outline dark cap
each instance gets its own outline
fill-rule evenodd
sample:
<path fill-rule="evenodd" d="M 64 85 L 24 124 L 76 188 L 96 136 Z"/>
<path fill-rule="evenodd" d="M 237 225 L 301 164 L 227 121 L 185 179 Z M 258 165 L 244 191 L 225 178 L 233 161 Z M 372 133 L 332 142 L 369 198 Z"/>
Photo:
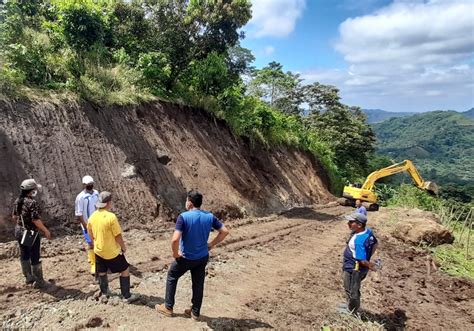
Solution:
<path fill-rule="evenodd" d="M 354 221 L 365 225 L 367 222 L 367 218 L 364 214 L 358 213 L 354 213 L 349 215 L 344 216 L 344 218 L 348 221 Z"/>
<path fill-rule="evenodd" d="M 99 199 L 95 206 L 98 208 L 104 208 L 107 204 L 109 202 L 112 200 L 112 195 L 110 192 L 106 191 L 102 191 L 99 195 Z"/>

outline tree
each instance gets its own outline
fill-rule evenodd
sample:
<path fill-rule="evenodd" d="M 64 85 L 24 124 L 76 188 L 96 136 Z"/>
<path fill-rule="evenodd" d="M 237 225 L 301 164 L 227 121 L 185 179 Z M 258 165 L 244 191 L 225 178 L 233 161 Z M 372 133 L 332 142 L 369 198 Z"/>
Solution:
<path fill-rule="evenodd" d="M 329 85 L 324 85 L 317 82 L 305 86 L 304 89 L 305 100 L 309 107 L 309 113 L 319 114 L 323 110 L 343 106 L 340 101 L 339 90 L 335 86 Z"/>
<path fill-rule="evenodd" d="M 226 60 L 229 73 L 232 77 L 234 81 L 237 81 L 240 76 L 243 75 L 250 76 L 255 69 L 250 65 L 255 59 L 250 50 L 242 47 L 238 43 L 238 45 L 231 47 L 227 50 L 227 55 Z"/>
<path fill-rule="evenodd" d="M 369 155 L 373 153 L 375 140 L 375 136 L 370 127 L 365 121 L 365 116 L 358 107 L 350 107 L 341 103 L 338 89 L 333 86 L 314 83 L 306 88 L 306 95 L 309 108 L 309 112 L 305 120 L 309 128 L 317 132 L 323 141 L 328 144 L 335 154 L 335 163 L 340 169 L 344 169 L 344 174 L 346 178 L 355 178 L 361 176 L 365 176 L 367 172 Z"/>
<path fill-rule="evenodd" d="M 298 74 L 294 74 L 290 72 L 284 73 L 281 63 L 271 62 L 265 67 L 259 70 L 255 70 L 249 88 L 250 93 L 258 97 L 267 102 L 270 106 L 288 114 L 299 114 L 301 110 L 300 107 L 304 100 L 304 90 L 301 84 L 302 80 Z"/>
<path fill-rule="evenodd" d="M 280 92 L 281 94 L 279 98 L 274 101 L 274 107 L 278 109 L 284 113 L 291 115 L 299 115 L 302 110 L 302 106 L 305 100 L 304 89 L 302 85 L 302 80 L 299 74 L 294 74 L 290 72 L 285 73 L 285 78 L 282 83 Z"/>
<path fill-rule="evenodd" d="M 105 31 L 105 25 L 99 13 L 90 9 L 82 5 L 75 5 L 64 9 L 61 16 L 61 26 L 63 30 L 63 34 L 68 45 L 79 53 L 91 50 L 94 45 L 101 44 L 103 43 Z"/>
<path fill-rule="evenodd" d="M 187 19 L 197 28 L 190 30 L 198 32 L 193 36 L 197 46 L 194 54 L 198 59 L 207 57 L 208 54 L 212 52 L 222 53 L 226 52 L 228 48 L 236 46 L 240 38 L 244 37 L 243 32 L 238 33 L 238 29 L 245 25 L 251 19 L 251 5 L 250 1 L 244 0 L 190 0 L 187 10 Z"/>
<path fill-rule="evenodd" d="M 2 1 L 0 4 L 0 42 L 2 46 L 9 43 L 14 43 L 20 39 L 23 33 L 23 28 L 37 29 L 41 26 L 42 16 L 45 7 L 42 1 L 32 0 L 12 0 L 8 1 Z"/>
<path fill-rule="evenodd" d="M 123 48 L 126 53 L 135 64 L 141 53 L 146 53 L 153 48 L 149 46 L 153 43 L 153 36 L 150 22 L 146 17 L 145 9 L 141 2 L 134 1 L 130 3 L 117 2 L 116 6 L 113 9 L 111 15 L 110 29 L 112 34 L 111 39 L 112 47 L 119 49 Z"/>
<path fill-rule="evenodd" d="M 211 52 L 205 59 L 193 61 L 190 65 L 189 72 L 189 81 L 191 85 L 200 95 L 216 96 L 224 90 L 229 84 L 229 80 L 227 76 L 227 68 L 224 57 L 216 52 Z"/>
<path fill-rule="evenodd" d="M 150 15 L 154 39 L 154 50 L 166 54 L 171 66 L 171 75 L 166 85 L 168 90 L 172 90 L 180 76 L 184 74 L 188 66 L 192 61 L 205 59 L 211 53 L 225 54 L 228 48 L 235 46 L 243 35 L 238 33 L 238 29 L 247 23 L 250 18 L 250 2 L 246 0 L 175 0 L 171 1 L 163 0 L 147 0 L 145 4 Z"/>

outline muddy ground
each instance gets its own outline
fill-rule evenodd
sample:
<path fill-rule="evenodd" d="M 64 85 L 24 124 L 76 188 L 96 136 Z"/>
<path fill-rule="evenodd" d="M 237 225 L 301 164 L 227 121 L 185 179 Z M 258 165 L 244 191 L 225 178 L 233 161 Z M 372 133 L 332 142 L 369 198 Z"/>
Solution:
<path fill-rule="evenodd" d="M 153 309 L 154 304 L 163 302 L 166 271 L 171 259 L 169 244 L 172 227 L 152 231 L 132 230 L 126 232 L 125 237 L 128 247 L 127 257 L 132 264 L 133 291 L 142 295 L 140 302 L 128 305 L 113 297 L 104 303 L 93 299 L 97 289 L 87 272 L 86 258 L 80 236 L 70 236 L 44 243 L 44 273 L 53 285 L 48 290 L 39 291 L 23 285 L 19 262 L 14 256 L 14 243 L 2 243 L 0 248 L 5 252 L 0 264 L 1 318 L 3 328 L 16 328 L 79 329 L 97 327 L 126 330 L 187 329 L 191 330 L 214 329 L 318 329 L 323 325 L 342 328 L 369 327 L 380 325 L 386 329 L 437 329 L 474 330 L 474 289 L 472 281 L 454 278 L 435 270 L 427 271 L 428 253 L 423 249 L 410 246 L 397 240 L 390 234 L 394 227 L 393 211 L 383 209 L 378 212 L 369 214 L 370 225 L 379 237 L 380 246 L 376 255 L 382 259 L 383 267 L 379 272 L 370 274 L 363 284 L 362 297 L 362 320 L 353 320 L 336 312 L 337 303 L 343 302 L 341 275 L 341 257 L 348 231 L 347 226 L 340 216 L 351 210 L 345 207 L 327 204 L 308 208 L 296 208 L 282 214 L 259 218 L 248 218 L 227 222 L 232 232 L 224 244 L 212 251 L 210 264 L 208 268 L 201 322 L 195 322 L 181 314 L 189 306 L 191 297 L 190 276 L 186 275 L 180 280 L 174 318 L 167 318 L 157 314 Z M 112 276 L 111 288 L 118 292 L 118 280 Z M 386 222 L 390 222 L 390 231 L 387 230 Z"/>

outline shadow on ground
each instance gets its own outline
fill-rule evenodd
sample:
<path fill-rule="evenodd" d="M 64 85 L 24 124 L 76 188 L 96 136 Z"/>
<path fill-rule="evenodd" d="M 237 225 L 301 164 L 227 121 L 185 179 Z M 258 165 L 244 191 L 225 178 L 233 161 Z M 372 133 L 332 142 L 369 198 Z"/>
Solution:
<path fill-rule="evenodd" d="M 132 275 L 140 279 L 144 278 L 143 277 L 143 273 L 139 270 L 135 266 L 130 264 L 129 266 L 129 270 Z"/>
<path fill-rule="evenodd" d="M 242 319 L 223 317 L 212 317 L 201 315 L 200 320 L 207 323 L 208 327 L 214 330 L 241 330 L 263 328 L 274 328 L 270 324 L 260 321 L 252 319 Z"/>
<path fill-rule="evenodd" d="M 360 312 L 361 319 L 364 321 L 376 322 L 383 325 L 385 329 L 390 330 L 398 330 L 405 329 L 406 325 L 407 317 L 405 311 L 400 309 L 395 309 L 392 313 L 388 313 L 380 314 L 362 310 Z"/>
<path fill-rule="evenodd" d="M 319 221 L 327 221 L 336 220 L 336 216 L 316 211 L 313 209 L 309 207 L 297 207 L 291 209 L 287 211 L 282 212 L 280 215 L 287 218 L 292 219 L 303 219 Z"/>
<path fill-rule="evenodd" d="M 46 287 L 39 289 L 40 291 L 48 294 L 59 300 L 69 299 L 70 298 L 85 299 L 90 296 L 91 296 L 96 292 L 93 290 L 88 292 L 84 292 L 78 289 L 70 288 L 66 288 L 56 284 L 54 282 L 50 282 Z"/>
<path fill-rule="evenodd" d="M 152 296 L 141 294 L 140 295 L 140 299 L 132 304 L 141 305 L 143 305 L 153 309 L 154 310 L 155 309 L 155 305 L 164 303 L 164 299 L 161 297 Z"/>

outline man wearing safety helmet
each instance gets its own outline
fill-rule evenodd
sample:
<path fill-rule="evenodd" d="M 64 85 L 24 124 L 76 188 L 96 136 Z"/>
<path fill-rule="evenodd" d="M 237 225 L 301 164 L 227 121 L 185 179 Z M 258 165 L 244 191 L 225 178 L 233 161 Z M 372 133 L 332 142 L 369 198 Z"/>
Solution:
<path fill-rule="evenodd" d="M 90 271 L 93 276 L 97 279 L 96 270 L 96 265 L 95 256 L 93 248 L 93 243 L 87 231 L 87 224 L 88 220 L 92 214 L 96 209 L 96 204 L 99 198 L 99 194 L 97 190 L 94 189 L 94 181 L 92 177 L 87 175 L 82 178 L 83 190 L 77 196 L 75 202 L 75 215 L 77 220 L 80 224 L 87 244 L 88 260 L 90 267 Z"/>

